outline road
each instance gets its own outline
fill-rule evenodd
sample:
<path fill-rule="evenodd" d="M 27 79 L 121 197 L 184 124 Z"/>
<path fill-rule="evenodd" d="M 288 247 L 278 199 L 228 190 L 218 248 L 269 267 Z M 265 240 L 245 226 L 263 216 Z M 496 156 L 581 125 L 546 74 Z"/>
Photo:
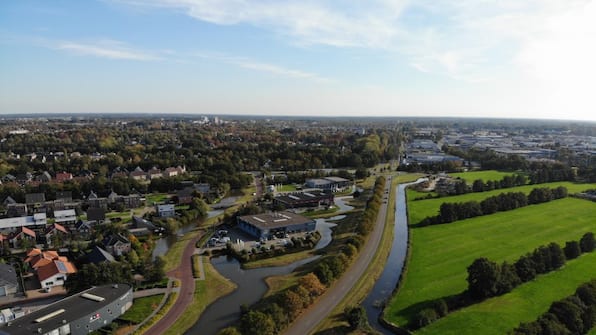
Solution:
<path fill-rule="evenodd" d="M 364 274 L 368 266 L 372 261 L 382 238 L 387 212 L 387 201 L 384 200 L 379 210 L 375 227 L 369 236 L 368 240 L 359 254 L 358 258 L 355 262 L 327 292 L 316 302 L 314 306 L 306 311 L 298 317 L 286 331 L 284 334 L 289 335 L 301 335 L 310 334 L 316 327 L 321 322 L 325 319 L 328 315 L 342 300 L 351 290 L 356 283 Z M 391 178 L 388 178 L 384 190 L 390 192 L 391 182 Z"/>
<path fill-rule="evenodd" d="M 195 282 L 192 273 L 191 257 L 195 251 L 195 246 L 201 235 L 199 235 L 188 243 L 184 251 L 180 265 L 175 269 L 167 273 L 168 277 L 175 278 L 180 280 L 179 294 L 177 300 L 167 314 L 160 319 L 157 323 L 146 332 L 148 334 L 163 334 L 172 326 L 179 316 L 183 314 L 193 300 L 195 288 Z"/>

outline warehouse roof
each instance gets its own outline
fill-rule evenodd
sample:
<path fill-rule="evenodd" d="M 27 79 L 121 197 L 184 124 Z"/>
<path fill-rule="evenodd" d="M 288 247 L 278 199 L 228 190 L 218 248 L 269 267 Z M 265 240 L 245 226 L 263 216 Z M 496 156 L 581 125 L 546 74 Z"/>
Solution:
<path fill-rule="evenodd" d="M 240 220 L 247 222 L 256 227 L 263 229 L 269 229 L 282 227 L 290 225 L 295 225 L 307 223 L 314 222 L 314 220 L 291 212 L 284 211 L 282 212 L 277 212 L 253 215 L 250 215 L 239 217 Z"/>
<path fill-rule="evenodd" d="M 92 288 L 58 301 L 42 309 L 36 311 L 10 322 L 10 325 L 0 328 L 0 334 L 3 332 L 13 335 L 46 333 L 58 328 L 64 324 L 69 323 L 94 313 L 101 308 L 108 305 L 126 294 L 132 287 L 127 284 L 120 284 L 116 285 L 105 285 Z"/>

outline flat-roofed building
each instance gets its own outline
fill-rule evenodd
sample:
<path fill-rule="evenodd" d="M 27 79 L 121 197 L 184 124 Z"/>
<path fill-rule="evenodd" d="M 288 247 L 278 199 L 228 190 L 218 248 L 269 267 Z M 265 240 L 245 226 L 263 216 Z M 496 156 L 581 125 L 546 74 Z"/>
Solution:
<path fill-rule="evenodd" d="M 126 283 L 94 287 L 51 304 L 46 307 L 9 322 L 4 326 L 0 328 L 0 334 L 18 335 L 33 334 L 68 334 L 79 335 L 86 334 L 108 325 L 131 307 L 133 303 L 133 296 L 132 287 Z"/>
<path fill-rule="evenodd" d="M 236 218 L 240 229 L 253 236 L 260 239 L 266 239 L 278 233 L 290 233 L 314 231 L 316 227 L 316 222 L 315 220 L 290 212 L 285 211 L 281 212 L 278 212 L 243 216 Z"/>
<path fill-rule="evenodd" d="M 281 205 L 287 209 L 294 208 L 304 208 L 324 206 L 330 206 L 334 204 L 334 196 L 332 192 L 328 191 L 327 192 L 314 190 L 307 192 L 295 192 L 286 194 L 282 194 L 277 196 L 273 199 L 274 205 Z"/>

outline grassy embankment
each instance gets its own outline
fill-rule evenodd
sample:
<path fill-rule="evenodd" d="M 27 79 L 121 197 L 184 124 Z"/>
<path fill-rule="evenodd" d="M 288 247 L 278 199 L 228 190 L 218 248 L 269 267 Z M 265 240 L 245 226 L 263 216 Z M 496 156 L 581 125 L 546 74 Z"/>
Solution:
<path fill-rule="evenodd" d="M 182 334 L 197 322 L 201 314 L 206 308 L 210 304 L 219 298 L 232 292 L 236 286 L 230 281 L 217 272 L 209 261 L 203 263 L 205 275 L 205 280 L 197 280 L 195 283 L 195 290 L 192 304 L 186 310 L 176 321 L 174 325 L 164 334 Z"/>
<path fill-rule="evenodd" d="M 147 318 L 160 303 L 163 298 L 164 294 L 160 294 L 141 298 L 134 299 L 134 302 L 131 308 L 122 315 L 118 319 L 125 322 L 129 322 L 135 324 L 139 324 Z"/>
<path fill-rule="evenodd" d="M 317 327 L 318 331 L 323 331 L 348 325 L 342 318 L 343 310 L 349 306 L 353 306 L 358 304 L 365 299 L 384 269 L 385 263 L 390 252 L 394 234 L 393 234 L 395 223 L 395 190 L 398 184 L 414 181 L 425 175 L 422 174 L 405 174 L 401 173 L 400 176 L 394 176 L 392 180 L 391 192 L 389 196 L 387 215 L 382 239 L 375 255 L 368 267 L 366 271 L 367 275 L 359 279 L 351 291 L 350 295 L 345 297 L 333 310 L 325 320 Z"/>
<path fill-rule="evenodd" d="M 585 254 L 574 260 L 569 261 L 564 267 L 558 270 L 538 277 L 533 281 L 524 284 L 515 289 L 510 293 L 484 301 L 455 312 L 420 330 L 417 334 L 455 334 L 459 335 L 474 334 L 496 335 L 504 334 L 518 326 L 520 322 L 529 322 L 534 320 L 543 313 L 547 311 L 552 303 L 574 293 L 578 286 L 596 276 L 596 252 Z"/>
<path fill-rule="evenodd" d="M 458 173 L 449 173 L 449 175 L 455 178 L 460 178 L 466 181 L 466 183 L 470 185 L 476 180 L 480 179 L 484 182 L 491 181 L 499 181 L 503 179 L 503 177 L 508 176 L 515 174 L 515 172 L 506 172 L 494 170 L 484 170 L 480 171 L 474 171 Z"/>
<path fill-rule="evenodd" d="M 570 240 L 578 240 L 586 231 L 596 231 L 596 203 L 572 198 L 566 198 L 539 205 L 528 206 L 513 211 L 503 212 L 442 225 L 438 225 L 411 229 L 412 252 L 406 277 L 398 295 L 391 300 L 386 311 L 387 320 L 402 326 L 430 301 L 460 293 L 466 289 L 467 268 L 476 258 L 485 257 L 497 262 L 514 261 L 522 255 L 541 245 L 556 242 L 561 245 Z M 411 217 L 421 218 L 428 215 L 434 215 L 440 204 L 415 206 L 416 203 L 435 202 L 433 199 L 421 201 L 409 201 L 409 212 Z M 574 185 L 575 191 L 593 187 L 593 185 Z M 481 199 L 489 192 L 471 194 Z M 437 199 L 443 201 L 450 201 L 459 197 Z"/>

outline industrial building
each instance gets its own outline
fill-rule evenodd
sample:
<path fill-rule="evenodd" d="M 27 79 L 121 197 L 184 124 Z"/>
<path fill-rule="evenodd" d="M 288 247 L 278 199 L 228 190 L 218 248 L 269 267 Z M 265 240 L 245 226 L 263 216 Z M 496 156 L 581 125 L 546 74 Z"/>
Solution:
<path fill-rule="evenodd" d="M 0 328 L 0 335 L 23 335 L 28 334 L 63 335 L 71 334 L 76 335 L 86 334 L 108 325 L 132 306 L 133 302 L 133 296 L 132 287 L 126 283 L 94 287 L 56 302 L 46 307 L 11 321 Z"/>
<path fill-rule="evenodd" d="M 296 192 L 287 194 L 283 194 L 276 197 L 273 200 L 274 205 L 278 205 L 282 206 L 287 209 L 294 208 L 303 208 L 325 206 L 330 206 L 334 204 L 334 196 L 332 192 L 326 191 L 328 192 L 313 190 L 315 191 L 303 192 Z"/>
<path fill-rule="evenodd" d="M 239 228 L 245 232 L 259 239 L 267 239 L 279 233 L 293 233 L 314 231 L 316 227 L 316 223 L 315 220 L 290 212 L 285 211 L 283 212 L 278 212 L 262 214 L 242 216 L 237 218 Z"/>

